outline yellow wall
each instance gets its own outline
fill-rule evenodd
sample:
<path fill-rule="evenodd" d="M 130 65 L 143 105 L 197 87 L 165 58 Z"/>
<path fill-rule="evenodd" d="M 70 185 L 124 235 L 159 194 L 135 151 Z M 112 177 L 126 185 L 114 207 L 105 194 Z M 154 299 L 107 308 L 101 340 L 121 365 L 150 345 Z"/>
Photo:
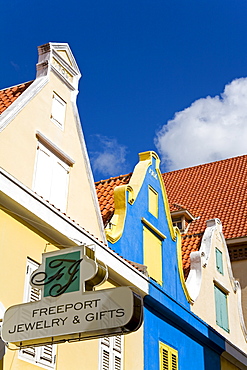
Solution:
<path fill-rule="evenodd" d="M 73 219 L 87 230 L 97 237 L 101 238 L 100 227 L 96 215 L 95 207 L 92 197 L 92 189 L 88 180 L 85 162 L 82 153 L 82 149 L 80 144 L 71 102 L 71 92 L 65 84 L 55 75 L 51 73 L 49 82 L 19 113 L 0 134 L 0 149 L 1 167 L 27 186 L 32 189 L 33 183 L 37 143 L 36 133 L 39 131 L 53 143 L 74 160 L 75 164 L 71 167 L 69 179 L 68 204 L 66 213 Z M 64 130 L 55 125 L 50 119 L 51 113 L 53 90 L 67 102 Z"/>
<path fill-rule="evenodd" d="M 3 282 L 0 286 L 0 296 L 1 301 L 6 308 L 12 305 L 18 304 L 23 302 L 24 286 L 27 256 L 40 263 L 41 261 L 42 253 L 59 249 L 51 244 L 47 245 L 52 242 L 32 228 L 27 223 L 22 221 L 17 215 L 0 210 L 0 223 L 1 227 L 0 238 L 0 248 L 1 252 L 0 267 L 0 281 Z M 99 352 L 99 340 L 90 340 L 82 342 L 66 343 L 57 345 L 57 354 L 56 369 L 63 370 L 75 370 L 79 369 L 98 370 Z M 141 327 L 138 331 L 124 336 L 124 352 L 125 356 L 123 359 L 125 370 L 138 370 L 143 368 L 143 330 Z M 4 370 L 34 370 L 40 368 L 35 365 L 22 360 L 18 358 L 18 350 L 12 351 L 8 349 L 4 358 Z M 96 289 L 114 288 L 114 285 L 108 281 Z M 9 348 L 15 348 L 13 344 Z"/>

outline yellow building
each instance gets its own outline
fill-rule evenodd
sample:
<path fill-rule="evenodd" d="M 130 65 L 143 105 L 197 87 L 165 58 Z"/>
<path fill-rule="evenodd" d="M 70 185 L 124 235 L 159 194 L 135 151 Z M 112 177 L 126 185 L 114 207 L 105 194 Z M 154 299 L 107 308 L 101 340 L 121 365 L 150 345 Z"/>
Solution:
<path fill-rule="evenodd" d="M 93 179 L 76 104 L 80 72 L 68 44 L 49 43 L 38 48 L 39 55 L 36 79 L 27 83 L 9 88 L 0 91 L 0 226 L 0 246 L 1 250 L 0 271 L 1 284 L 0 291 L 0 314 L 2 319 L 5 310 L 10 306 L 39 299 L 39 291 L 32 288 L 29 283 L 31 273 L 39 266 L 43 253 L 78 245 L 85 245 L 95 251 L 96 258 L 108 266 L 108 280 L 100 287 L 112 287 L 122 285 L 135 285 L 143 295 L 148 292 L 148 280 L 146 276 L 107 247 L 101 216 L 94 187 Z M 136 332 L 124 337 L 120 336 L 79 342 L 25 348 L 20 350 L 10 343 L 5 348 L 5 354 L 1 360 L 2 369 L 35 369 L 40 368 L 66 370 L 88 369 L 92 370 L 115 369 L 139 369 L 143 368 L 142 328 Z M 129 353 L 127 358 L 123 353 Z"/>

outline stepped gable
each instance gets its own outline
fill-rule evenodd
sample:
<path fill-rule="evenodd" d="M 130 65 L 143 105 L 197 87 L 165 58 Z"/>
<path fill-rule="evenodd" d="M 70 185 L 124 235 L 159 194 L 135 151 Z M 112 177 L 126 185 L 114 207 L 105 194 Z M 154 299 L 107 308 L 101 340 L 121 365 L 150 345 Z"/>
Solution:
<path fill-rule="evenodd" d="M 104 180 L 101 180 L 95 183 L 97 195 L 100 207 L 101 214 L 103 219 L 104 226 L 106 226 L 113 214 L 115 209 L 114 202 L 114 190 L 116 186 L 125 185 L 129 183 L 132 173 L 125 175 L 121 175 L 117 177 L 112 177 L 108 179 Z"/>
<path fill-rule="evenodd" d="M 11 87 L 1 90 L 0 91 L 0 114 L 2 114 L 18 97 L 30 86 L 33 81 L 30 81 L 25 83 Z"/>

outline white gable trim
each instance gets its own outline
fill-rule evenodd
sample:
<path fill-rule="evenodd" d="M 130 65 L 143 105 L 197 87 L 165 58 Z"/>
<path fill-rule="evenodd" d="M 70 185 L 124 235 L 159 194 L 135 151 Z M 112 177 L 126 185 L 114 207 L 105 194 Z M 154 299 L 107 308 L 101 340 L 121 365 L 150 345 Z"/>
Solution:
<path fill-rule="evenodd" d="M 108 247 L 100 241 L 47 202 L 42 199 L 31 190 L 5 171 L 0 168 L 0 197 L 1 205 L 12 212 L 17 214 L 27 222 L 59 244 L 66 246 L 70 246 L 84 244 L 95 250 L 96 258 L 100 260 L 108 266 L 109 270 L 109 278 L 119 284 L 125 284 L 135 286 L 142 295 L 147 294 L 149 282 L 148 278 L 132 266 L 125 261 Z"/>
<path fill-rule="evenodd" d="M 49 81 L 48 77 L 46 76 L 35 80 L 10 106 L 1 114 L 0 119 L 0 132 L 4 130 L 5 128 L 19 113 L 30 101 L 32 99 L 38 94 Z"/>

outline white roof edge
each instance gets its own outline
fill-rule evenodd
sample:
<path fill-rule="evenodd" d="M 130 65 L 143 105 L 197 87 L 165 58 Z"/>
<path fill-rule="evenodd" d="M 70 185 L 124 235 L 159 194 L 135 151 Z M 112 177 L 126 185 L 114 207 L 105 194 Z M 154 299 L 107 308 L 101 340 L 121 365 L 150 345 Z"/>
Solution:
<path fill-rule="evenodd" d="M 113 251 L 92 235 L 47 202 L 37 195 L 30 189 L 24 185 L 0 167 L 0 203 L 9 210 L 17 214 L 27 222 L 34 226 L 46 235 L 65 246 L 70 245 L 78 245 L 84 243 L 89 246 L 93 246 L 96 251 L 96 257 L 108 266 L 111 278 L 111 272 L 115 277 L 120 274 L 120 280 L 122 279 L 139 289 L 142 293 L 147 294 L 149 285 L 148 278 L 128 263 Z"/>
<path fill-rule="evenodd" d="M 242 351 L 242 350 L 238 348 L 229 341 L 226 338 L 225 341 L 225 351 L 222 355 L 231 362 L 232 358 L 234 360 L 234 364 L 240 368 L 241 369 L 246 369 L 247 367 L 247 354 Z"/>
<path fill-rule="evenodd" d="M 0 132 L 12 121 L 25 106 L 29 103 L 32 98 L 36 96 L 39 92 L 49 81 L 48 77 L 46 75 L 45 77 L 41 77 L 33 81 L 31 84 L 1 115 L 0 118 Z"/>

